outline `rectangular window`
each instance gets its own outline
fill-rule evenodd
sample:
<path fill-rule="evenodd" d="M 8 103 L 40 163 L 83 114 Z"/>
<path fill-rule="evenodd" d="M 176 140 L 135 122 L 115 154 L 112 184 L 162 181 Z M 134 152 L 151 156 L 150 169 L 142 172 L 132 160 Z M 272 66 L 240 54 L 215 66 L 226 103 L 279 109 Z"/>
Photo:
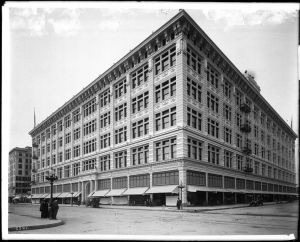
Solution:
<path fill-rule="evenodd" d="M 208 144 L 208 162 L 211 163 L 219 165 L 219 158 L 220 148 L 216 147 L 212 145 Z"/>
<path fill-rule="evenodd" d="M 243 156 L 237 154 L 236 156 L 237 166 L 237 170 L 238 170 L 242 171 L 244 166 L 243 161 Z"/>
<path fill-rule="evenodd" d="M 209 85 L 217 89 L 218 89 L 219 83 L 219 72 L 214 69 L 209 63 L 207 66 L 207 81 Z"/>
<path fill-rule="evenodd" d="M 108 89 L 99 94 L 100 106 L 101 108 L 105 106 L 110 103 L 110 90 L 108 87 Z"/>
<path fill-rule="evenodd" d="M 201 63 L 202 57 L 199 55 L 189 47 L 187 47 L 187 65 L 190 66 L 193 70 L 199 74 L 201 74 Z"/>
<path fill-rule="evenodd" d="M 62 167 L 58 167 L 60 168 L 57 168 L 57 173 L 58 179 L 61 179 L 63 174 L 63 172 Z"/>
<path fill-rule="evenodd" d="M 232 84 L 225 79 L 224 82 L 223 91 L 226 98 L 231 99 L 232 93 Z"/>
<path fill-rule="evenodd" d="M 84 155 L 92 152 L 96 151 L 96 138 L 93 139 L 88 141 L 87 141 L 83 143 L 83 153 Z"/>
<path fill-rule="evenodd" d="M 112 181 L 112 188 L 114 189 L 118 189 L 127 188 L 127 176 L 125 177 L 121 177 L 113 178 Z"/>
<path fill-rule="evenodd" d="M 212 119 L 208 118 L 207 121 L 207 130 L 208 134 L 214 137 L 219 138 L 219 123 L 216 121 Z"/>
<path fill-rule="evenodd" d="M 207 92 L 207 108 L 214 112 L 218 113 L 219 111 L 219 98 L 218 98 L 214 95 L 209 92 Z"/>
<path fill-rule="evenodd" d="M 121 128 L 120 128 L 116 130 L 115 131 L 115 144 L 117 144 L 127 141 L 127 128 L 126 126 Z"/>
<path fill-rule="evenodd" d="M 60 120 L 57 124 L 58 130 L 58 132 L 61 132 L 63 128 L 62 120 L 61 122 Z"/>
<path fill-rule="evenodd" d="M 51 129 L 52 135 L 56 135 L 56 124 L 52 125 Z"/>
<path fill-rule="evenodd" d="M 135 138 L 144 136 L 148 134 L 149 132 L 149 118 L 145 118 L 145 119 L 140 120 L 136 122 L 132 123 L 132 136 L 133 140 Z"/>
<path fill-rule="evenodd" d="M 224 150 L 224 163 L 225 167 L 232 168 L 232 159 L 233 153 L 226 150 Z"/>
<path fill-rule="evenodd" d="M 67 144 L 71 142 L 71 133 L 67 133 L 65 136 L 65 144 Z"/>
<path fill-rule="evenodd" d="M 100 136 L 100 148 L 103 149 L 109 147 L 111 143 L 110 140 L 110 133 L 106 133 L 106 134 Z"/>
<path fill-rule="evenodd" d="M 106 171 L 111 169 L 110 166 L 110 156 L 109 154 L 107 155 L 101 156 L 100 159 L 100 170 L 102 171 Z"/>
<path fill-rule="evenodd" d="M 74 164 L 73 165 L 73 176 L 77 176 L 80 172 L 80 163 L 79 162 Z"/>
<path fill-rule="evenodd" d="M 156 86 L 155 87 L 155 102 L 158 103 L 176 95 L 176 77 L 172 77 L 171 79 L 167 80 Z"/>
<path fill-rule="evenodd" d="M 114 168 L 116 169 L 123 168 L 127 167 L 127 151 L 125 150 L 123 151 L 122 151 L 114 153 L 115 166 Z"/>
<path fill-rule="evenodd" d="M 176 63 L 176 48 L 175 46 L 165 51 L 154 59 L 154 67 L 155 75 L 157 75 L 171 67 L 175 65 Z"/>
<path fill-rule="evenodd" d="M 227 120 L 231 122 L 232 112 L 232 108 L 224 103 L 223 106 L 224 104 L 223 109 L 223 115 L 225 118 Z"/>
<path fill-rule="evenodd" d="M 133 114 L 140 111 L 145 109 L 148 108 L 149 98 L 149 93 L 148 91 L 132 99 L 132 112 Z"/>
<path fill-rule="evenodd" d="M 56 150 L 56 140 L 53 140 L 52 143 L 52 150 Z"/>
<path fill-rule="evenodd" d="M 143 174 L 145 175 L 140 175 L 130 176 L 129 179 L 129 186 L 130 188 L 141 187 L 149 187 L 150 185 L 150 174 Z"/>
<path fill-rule="evenodd" d="M 79 108 L 74 111 L 73 112 L 73 122 L 76 123 L 79 121 L 80 121 L 80 108 Z"/>
<path fill-rule="evenodd" d="M 134 71 L 131 75 L 131 79 L 132 89 L 133 89 L 139 86 L 143 83 L 146 83 L 148 80 L 148 64 L 146 64 L 146 65 L 140 68 L 136 71 Z"/>
<path fill-rule="evenodd" d="M 242 99 L 242 95 L 240 91 L 236 90 L 236 105 L 239 107 L 241 104 Z"/>
<path fill-rule="evenodd" d="M 111 189 L 111 180 L 109 177 L 108 179 L 104 179 L 98 180 L 98 190 L 102 190 Z"/>
<path fill-rule="evenodd" d="M 71 149 L 66 149 L 65 152 L 65 160 L 67 160 L 71 159 Z"/>
<path fill-rule="evenodd" d="M 50 129 L 47 129 L 46 132 L 46 138 L 49 139 L 50 139 Z"/>
<path fill-rule="evenodd" d="M 187 184 L 189 185 L 206 186 L 206 174 L 205 172 L 191 171 L 188 170 L 187 173 Z"/>
<path fill-rule="evenodd" d="M 192 138 L 188 137 L 188 145 L 187 143 L 188 149 L 188 157 L 193 159 L 201 161 L 202 159 L 202 146 L 203 142 L 200 141 Z"/>
<path fill-rule="evenodd" d="M 94 112 L 96 111 L 96 98 L 93 98 L 93 99 L 89 101 L 83 105 L 83 117 L 87 117 L 88 116 Z"/>
<path fill-rule="evenodd" d="M 149 144 L 137 147 L 133 148 L 132 149 L 132 164 L 133 166 L 143 164 L 147 164 L 149 161 Z"/>
<path fill-rule="evenodd" d="M 86 171 L 93 170 L 95 169 L 96 161 L 95 157 L 94 159 L 91 159 L 83 161 L 82 170 L 82 171 Z"/>
<path fill-rule="evenodd" d="M 126 86 L 126 79 L 124 79 L 120 81 L 114 85 L 114 87 L 115 99 L 116 99 L 124 95 L 124 93 L 125 95 L 127 91 Z"/>
<path fill-rule="evenodd" d="M 70 177 L 70 166 L 68 165 L 64 167 L 64 178 L 66 178 Z"/>
<path fill-rule="evenodd" d="M 58 154 L 58 162 L 62 162 L 63 160 L 63 154 L 64 153 L 60 152 Z"/>
<path fill-rule="evenodd" d="M 95 132 L 97 128 L 96 121 L 96 119 L 95 119 L 93 120 L 92 120 L 88 122 L 83 125 L 83 134 L 84 136 L 89 134 Z"/>
<path fill-rule="evenodd" d="M 241 114 L 236 112 L 236 125 L 237 127 L 241 127 L 242 118 Z"/>
<path fill-rule="evenodd" d="M 208 173 L 208 187 L 218 187 L 222 188 L 223 186 L 223 182 L 222 175 L 212 174 Z"/>
<path fill-rule="evenodd" d="M 55 164 L 56 162 L 56 155 L 54 153 L 52 156 L 52 164 Z"/>
<path fill-rule="evenodd" d="M 201 103 L 202 89 L 201 85 L 193 80 L 191 80 L 188 76 L 187 78 L 187 95 L 191 97 L 195 100 Z"/>
<path fill-rule="evenodd" d="M 226 127 L 224 127 L 224 141 L 227 143 L 231 144 L 232 142 L 232 130 L 230 128 Z"/>
<path fill-rule="evenodd" d="M 59 146 L 60 147 L 64 146 L 63 145 L 63 139 L 64 138 L 60 137 L 58 138 Z"/>
<path fill-rule="evenodd" d="M 74 157 L 79 157 L 80 155 L 80 145 L 77 145 L 73 147 L 73 157 L 76 158 Z"/>
<path fill-rule="evenodd" d="M 152 180 L 153 186 L 166 185 L 178 185 L 179 183 L 179 172 L 177 171 L 167 171 L 169 172 L 165 172 L 153 173 L 152 176 Z"/>
<path fill-rule="evenodd" d="M 73 138 L 74 140 L 78 140 L 80 137 L 80 127 L 79 127 L 73 131 Z"/>
<path fill-rule="evenodd" d="M 156 113 L 155 116 L 155 123 L 156 131 L 160 131 L 160 130 L 168 128 L 173 126 L 176 125 L 176 107 L 172 107 L 172 108 L 165 110 L 159 113 Z"/>
<path fill-rule="evenodd" d="M 68 115 L 64 118 L 65 125 L 65 128 L 67 128 L 71 126 L 71 115 L 70 114 Z"/>
<path fill-rule="evenodd" d="M 122 119 L 127 117 L 127 103 L 124 103 L 115 108 L 115 121 L 117 121 L 122 120 Z"/>
<path fill-rule="evenodd" d="M 176 152 L 177 152 L 176 147 L 176 138 L 170 138 L 172 139 L 168 139 L 160 141 L 155 143 L 155 153 L 156 155 L 155 160 L 158 161 L 167 160 L 172 159 L 177 157 Z"/>
<path fill-rule="evenodd" d="M 192 127 L 193 128 L 197 129 L 201 131 L 202 123 L 202 114 L 193 109 L 189 107 L 187 107 L 187 125 Z"/>
<path fill-rule="evenodd" d="M 108 112 L 100 116 L 100 128 L 103 128 L 109 125 L 110 125 L 110 112 Z"/>

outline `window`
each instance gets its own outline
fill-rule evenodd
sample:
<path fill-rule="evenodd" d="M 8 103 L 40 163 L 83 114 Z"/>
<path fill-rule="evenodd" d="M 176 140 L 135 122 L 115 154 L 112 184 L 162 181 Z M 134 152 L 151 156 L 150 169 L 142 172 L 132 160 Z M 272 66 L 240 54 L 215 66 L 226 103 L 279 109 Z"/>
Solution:
<path fill-rule="evenodd" d="M 233 188 L 234 190 L 235 186 L 235 178 L 233 177 L 224 176 L 224 188 Z"/>
<path fill-rule="evenodd" d="M 209 92 L 207 92 L 207 105 L 208 109 L 212 110 L 214 112 L 218 113 L 219 111 L 219 98 L 218 98 Z"/>
<path fill-rule="evenodd" d="M 176 77 L 172 77 L 172 78 L 156 86 L 155 87 L 155 102 L 157 103 L 174 96 L 176 95 Z"/>
<path fill-rule="evenodd" d="M 70 177 L 70 166 L 68 165 L 64 167 L 64 177 L 66 178 Z"/>
<path fill-rule="evenodd" d="M 56 155 L 54 153 L 52 156 L 52 164 L 55 164 L 56 162 Z"/>
<path fill-rule="evenodd" d="M 211 163 L 219 165 L 219 154 L 220 150 L 219 148 L 212 145 L 208 144 L 208 162 Z"/>
<path fill-rule="evenodd" d="M 56 135 L 56 124 L 55 124 L 54 125 L 53 124 L 51 128 L 52 134 L 52 135 Z"/>
<path fill-rule="evenodd" d="M 124 95 L 124 93 L 125 95 L 127 91 L 126 86 L 126 79 L 124 79 L 120 81 L 114 85 L 115 98 L 117 99 L 118 98 Z"/>
<path fill-rule="evenodd" d="M 64 146 L 63 145 L 63 142 L 62 137 L 60 137 L 58 138 L 59 146 L 60 147 Z"/>
<path fill-rule="evenodd" d="M 127 177 L 116 177 L 118 178 L 113 178 L 112 181 L 112 188 L 115 189 L 127 188 L 127 182 L 128 184 Z"/>
<path fill-rule="evenodd" d="M 99 94 L 100 106 L 101 108 L 105 106 L 110 103 L 110 90 L 108 87 L 108 89 Z"/>
<path fill-rule="evenodd" d="M 73 112 L 73 122 L 75 123 L 79 121 L 80 121 L 80 108 L 79 108 L 74 111 Z"/>
<path fill-rule="evenodd" d="M 257 174 L 259 173 L 259 162 L 255 161 L 254 168 L 254 173 Z"/>
<path fill-rule="evenodd" d="M 149 98 L 149 93 L 148 91 L 132 99 L 132 112 L 133 114 L 140 111 L 145 109 L 148 108 Z"/>
<path fill-rule="evenodd" d="M 201 131 L 202 121 L 202 114 L 193 109 L 189 107 L 187 107 L 187 125 L 192 127 Z"/>
<path fill-rule="evenodd" d="M 222 189 L 223 185 L 223 182 L 222 175 L 220 175 L 212 174 L 208 173 L 208 187 L 221 187 Z"/>
<path fill-rule="evenodd" d="M 229 106 L 225 104 L 222 105 L 224 105 L 223 108 L 224 106 L 223 111 L 223 116 L 224 116 L 226 120 L 231 121 L 232 113 L 232 108 Z"/>
<path fill-rule="evenodd" d="M 241 114 L 236 112 L 236 125 L 237 127 L 241 127 L 242 118 Z"/>
<path fill-rule="evenodd" d="M 79 162 L 74 164 L 73 165 L 73 176 L 77 176 L 79 174 L 80 170 L 80 163 Z"/>
<path fill-rule="evenodd" d="M 58 162 L 62 162 L 63 158 L 63 154 L 64 153 L 60 152 L 58 154 Z"/>
<path fill-rule="evenodd" d="M 217 138 L 219 137 L 219 124 L 218 122 L 213 120 L 209 118 L 207 120 L 207 130 L 208 134 Z"/>
<path fill-rule="evenodd" d="M 60 168 L 57 168 L 57 173 L 58 179 L 61 179 L 62 178 L 63 170 L 62 172 L 62 167 L 58 167 Z"/>
<path fill-rule="evenodd" d="M 175 46 L 165 51 L 154 59 L 154 65 L 155 75 L 157 75 L 171 67 L 175 65 L 176 63 L 176 48 Z"/>
<path fill-rule="evenodd" d="M 46 132 L 46 138 L 49 139 L 50 139 L 50 129 L 47 129 Z"/>
<path fill-rule="evenodd" d="M 266 174 L 266 165 L 264 164 L 262 164 L 261 168 L 262 166 L 262 176 L 265 176 Z"/>
<path fill-rule="evenodd" d="M 46 154 L 45 153 L 45 146 L 42 146 L 42 155 Z"/>
<path fill-rule="evenodd" d="M 86 154 L 96 151 L 96 138 L 93 139 L 88 141 L 87 141 L 83 143 L 83 154 Z"/>
<path fill-rule="evenodd" d="M 108 112 L 100 116 L 100 128 L 103 128 L 109 125 L 110 125 L 110 112 Z"/>
<path fill-rule="evenodd" d="M 188 137 L 188 157 L 197 160 L 202 160 L 202 142 L 192 138 Z"/>
<path fill-rule="evenodd" d="M 132 164 L 133 166 L 143 164 L 147 164 L 149 161 L 149 144 L 137 147 L 133 148 L 132 149 Z"/>
<path fill-rule="evenodd" d="M 96 111 L 96 98 L 93 98 L 93 99 L 89 101 L 83 105 L 83 117 L 86 117 Z"/>
<path fill-rule="evenodd" d="M 115 144 L 118 144 L 126 141 L 127 139 L 127 128 L 126 126 L 121 128 L 120 128 L 116 130 L 115 131 Z"/>
<path fill-rule="evenodd" d="M 133 89 L 148 81 L 148 64 L 146 64 L 146 65 L 140 68 L 136 71 L 131 74 L 131 79 L 132 89 Z"/>
<path fill-rule="evenodd" d="M 261 113 L 260 122 L 261 120 L 261 125 L 264 126 L 265 125 L 265 121 L 266 117 L 264 113 Z"/>
<path fill-rule="evenodd" d="M 200 56 L 194 51 L 189 47 L 187 47 L 187 65 L 189 66 L 195 71 L 199 74 L 201 74 L 201 58 L 202 60 L 201 56 Z"/>
<path fill-rule="evenodd" d="M 67 128 L 71 126 L 71 115 L 70 114 L 68 115 L 64 118 L 65 124 L 65 128 Z"/>
<path fill-rule="evenodd" d="M 146 119 L 143 119 L 133 123 L 132 126 L 132 137 L 133 139 L 139 137 L 146 135 L 149 133 L 149 118 L 144 118 Z"/>
<path fill-rule="evenodd" d="M 224 166 L 230 168 L 232 168 L 232 157 L 233 153 L 226 150 L 224 150 Z"/>
<path fill-rule="evenodd" d="M 189 171 L 188 169 L 187 174 L 187 184 L 190 185 L 206 186 L 206 173 L 202 172 L 194 171 Z"/>
<path fill-rule="evenodd" d="M 45 140 L 45 133 L 42 133 L 41 136 L 42 142 L 46 141 Z"/>
<path fill-rule="evenodd" d="M 236 105 L 239 106 L 241 105 L 242 95 L 240 91 L 236 90 Z"/>
<path fill-rule="evenodd" d="M 65 160 L 67 160 L 71 159 L 71 149 L 66 149 L 65 152 Z"/>
<path fill-rule="evenodd" d="M 155 143 L 155 147 L 156 161 L 160 161 L 165 160 L 176 158 L 176 138 L 170 138 L 172 139 L 168 139 L 160 141 Z"/>
<path fill-rule="evenodd" d="M 100 148 L 102 149 L 106 148 L 110 146 L 110 133 L 106 133 L 106 134 L 100 136 Z"/>
<path fill-rule="evenodd" d="M 143 174 L 145 175 L 140 175 L 130 176 L 129 179 L 129 184 L 130 188 L 139 187 L 149 187 L 150 185 L 150 174 Z"/>
<path fill-rule="evenodd" d="M 84 124 L 83 127 L 83 134 L 84 136 L 89 134 L 95 132 L 97 128 L 96 123 L 96 119 L 93 120 Z"/>
<path fill-rule="evenodd" d="M 110 156 L 109 154 L 107 155 L 101 156 L 100 159 L 100 169 L 101 171 L 105 171 L 110 170 Z"/>
<path fill-rule="evenodd" d="M 232 85 L 233 84 L 229 83 L 225 78 L 224 83 L 223 91 L 226 98 L 231 99 L 232 91 Z"/>
<path fill-rule="evenodd" d="M 50 151 L 50 144 L 47 144 L 47 153 L 51 152 Z"/>
<path fill-rule="evenodd" d="M 244 167 L 243 162 L 243 156 L 237 154 L 236 156 L 237 166 L 237 170 L 238 170 L 242 171 L 243 169 L 243 165 Z"/>
<path fill-rule="evenodd" d="M 71 133 L 67 133 L 65 137 L 65 144 L 67 144 L 71 142 Z"/>
<path fill-rule="evenodd" d="M 254 125 L 254 137 L 257 138 L 258 138 L 258 126 Z"/>
<path fill-rule="evenodd" d="M 155 121 L 156 131 L 157 131 L 171 127 L 175 125 L 176 125 L 176 107 L 172 107 L 174 108 L 171 108 L 155 114 Z"/>
<path fill-rule="evenodd" d="M 104 179 L 98 180 L 98 190 L 102 190 L 111 189 L 111 180 L 109 177 L 108 179 Z"/>
<path fill-rule="evenodd" d="M 127 103 L 124 103 L 115 108 L 115 121 L 117 121 L 122 120 L 122 119 L 127 117 Z"/>
<path fill-rule="evenodd" d="M 196 83 L 196 82 L 192 80 L 188 77 L 187 80 L 187 95 L 191 97 L 195 100 L 201 103 L 201 99 L 202 89 L 201 85 Z"/>
<path fill-rule="evenodd" d="M 115 165 L 115 169 L 127 167 L 127 151 L 125 150 L 123 151 L 122 151 L 114 153 Z"/>
<path fill-rule="evenodd" d="M 52 143 L 52 150 L 55 150 L 56 148 L 56 140 L 53 140 Z"/>
<path fill-rule="evenodd" d="M 58 132 L 61 132 L 63 128 L 62 121 L 59 121 L 57 124 L 58 128 Z"/>
<path fill-rule="evenodd" d="M 167 171 L 169 172 L 165 172 L 153 173 L 152 176 L 152 180 L 153 186 L 164 185 L 178 185 L 179 183 L 179 172 L 177 171 Z"/>
<path fill-rule="evenodd" d="M 86 171 L 95 169 L 96 167 L 95 168 L 96 164 L 96 159 L 94 158 L 95 159 L 91 159 L 83 161 L 82 171 Z"/>
<path fill-rule="evenodd" d="M 227 143 L 231 144 L 232 142 L 232 130 L 230 128 L 226 127 L 224 127 L 224 141 Z"/>
<path fill-rule="evenodd" d="M 76 158 L 74 157 L 79 157 L 80 155 L 80 145 L 77 145 L 73 147 L 73 157 Z"/>
<path fill-rule="evenodd" d="M 219 81 L 219 74 L 212 66 L 208 64 L 207 67 L 207 81 L 209 85 L 217 89 L 218 89 Z"/>
<path fill-rule="evenodd" d="M 76 129 L 73 131 L 73 136 L 74 140 L 76 140 L 80 138 L 80 127 Z"/>
<path fill-rule="evenodd" d="M 254 146 L 254 154 L 258 156 L 259 152 L 259 148 L 258 144 L 255 143 Z"/>

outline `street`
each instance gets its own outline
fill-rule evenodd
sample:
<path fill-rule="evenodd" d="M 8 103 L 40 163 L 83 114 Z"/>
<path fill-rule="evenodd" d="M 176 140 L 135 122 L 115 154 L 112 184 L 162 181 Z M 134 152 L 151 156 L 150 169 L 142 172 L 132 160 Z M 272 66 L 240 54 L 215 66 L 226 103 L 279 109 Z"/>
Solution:
<path fill-rule="evenodd" d="M 194 212 L 193 210 L 187 211 L 163 211 L 140 210 L 111 208 L 113 209 L 101 208 L 72 207 L 60 206 L 57 218 L 62 220 L 66 223 L 58 227 L 26 231 L 11 232 L 17 234 L 82 234 L 86 235 L 90 234 L 113 235 L 281 235 L 294 234 L 297 238 L 298 212 L 298 201 L 292 203 L 288 203 L 269 205 L 257 207 L 251 207 Z M 39 206 L 33 205 L 11 205 L 10 212 L 14 213 L 39 217 Z"/>

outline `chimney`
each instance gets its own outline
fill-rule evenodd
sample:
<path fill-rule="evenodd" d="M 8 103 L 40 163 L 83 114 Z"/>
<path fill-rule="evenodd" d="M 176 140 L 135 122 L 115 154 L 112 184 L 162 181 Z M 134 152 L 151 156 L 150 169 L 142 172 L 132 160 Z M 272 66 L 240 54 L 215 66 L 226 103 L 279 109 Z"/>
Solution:
<path fill-rule="evenodd" d="M 255 74 L 251 71 L 245 70 L 244 75 L 249 82 L 253 85 L 258 92 L 262 91 L 261 90 L 259 86 L 255 80 Z"/>

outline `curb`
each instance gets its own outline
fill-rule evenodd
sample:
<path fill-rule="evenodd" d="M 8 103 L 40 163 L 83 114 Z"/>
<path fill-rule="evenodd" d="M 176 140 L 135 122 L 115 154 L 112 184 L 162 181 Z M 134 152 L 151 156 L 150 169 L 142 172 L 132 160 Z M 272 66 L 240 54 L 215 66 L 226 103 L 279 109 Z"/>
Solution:
<path fill-rule="evenodd" d="M 59 226 L 64 224 L 65 223 L 61 220 L 59 220 L 55 223 L 53 223 L 41 225 L 24 226 L 10 227 L 9 226 L 8 231 L 19 231 L 30 230 L 41 229 L 54 227 Z"/>

